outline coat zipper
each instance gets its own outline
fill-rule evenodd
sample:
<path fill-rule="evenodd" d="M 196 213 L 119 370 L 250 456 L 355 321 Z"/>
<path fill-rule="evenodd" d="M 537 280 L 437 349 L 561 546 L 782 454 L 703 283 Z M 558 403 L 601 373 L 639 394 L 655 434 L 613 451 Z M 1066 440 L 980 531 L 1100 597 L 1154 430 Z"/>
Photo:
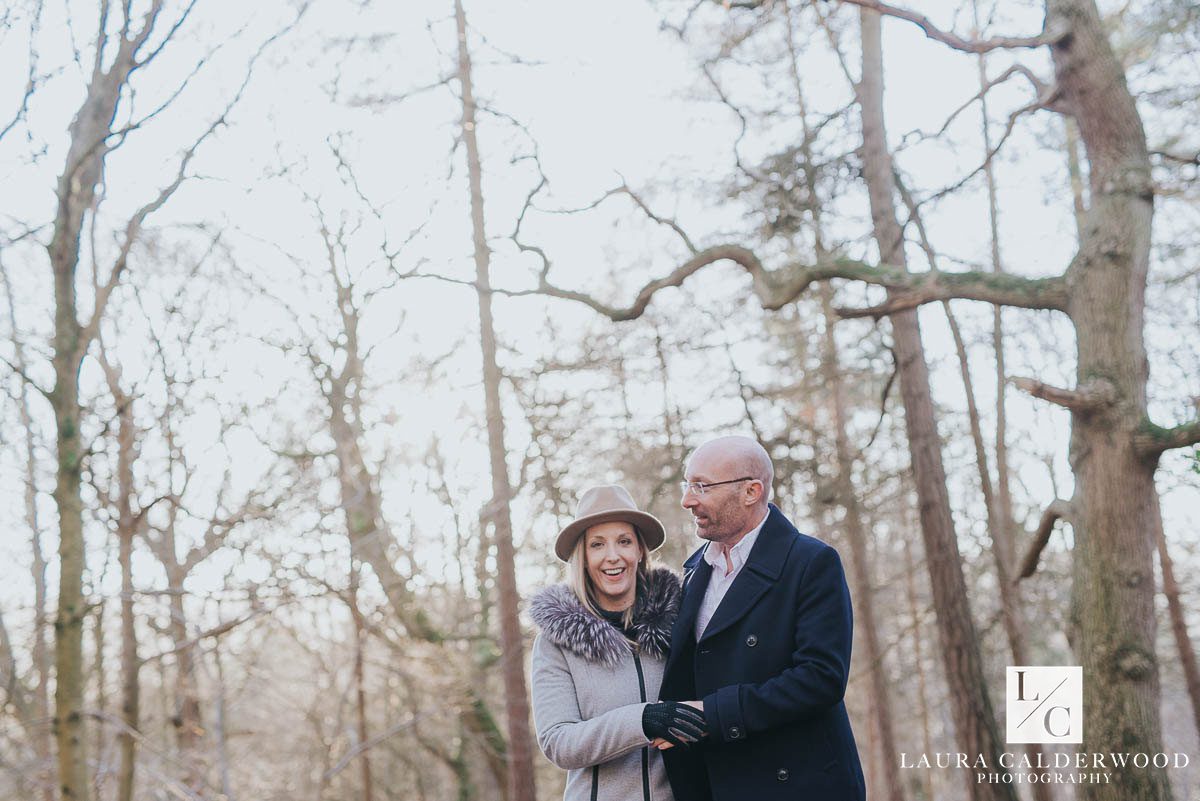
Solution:
<path fill-rule="evenodd" d="M 650 791 L 648 762 L 649 758 L 649 747 L 644 747 L 641 751 L 642 783 L 643 787 L 643 797 L 644 801 L 651 801 Z M 644 677 L 641 663 L 635 646 L 633 653 L 634 662 L 638 678 L 640 697 L 642 702 L 647 702 Z"/>

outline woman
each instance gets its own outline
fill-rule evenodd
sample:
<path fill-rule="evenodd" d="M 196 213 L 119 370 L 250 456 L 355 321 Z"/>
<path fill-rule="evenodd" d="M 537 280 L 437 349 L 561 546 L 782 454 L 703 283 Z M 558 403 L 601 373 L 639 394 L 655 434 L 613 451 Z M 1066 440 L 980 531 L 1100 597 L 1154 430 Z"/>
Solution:
<path fill-rule="evenodd" d="M 556 556 L 567 564 L 568 581 L 538 592 L 530 604 L 530 615 L 541 630 L 534 644 L 532 662 L 532 694 L 538 743 L 551 762 L 568 771 L 564 801 L 671 801 L 672 796 L 657 745 L 690 745 L 704 734 L 704 718 L 696 709 L 673 702 L 656 702 L 663 674 L 672 625 L 678 612 L 680 582 L 670 570 L 650 567 L 649 552 L 660 547 L 666 536 L 659 520 L 639 510 L 621 486 L 592 487 L 582 495 L 575 520 L 560 532 L 555 545 Z"/>

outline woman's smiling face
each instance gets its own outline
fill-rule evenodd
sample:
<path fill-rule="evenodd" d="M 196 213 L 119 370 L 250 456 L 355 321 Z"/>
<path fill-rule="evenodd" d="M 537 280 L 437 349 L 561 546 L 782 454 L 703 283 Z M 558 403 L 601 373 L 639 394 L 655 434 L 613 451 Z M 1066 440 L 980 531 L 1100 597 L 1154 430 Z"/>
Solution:
<path fill-rule="evenodd" d="M 641 548 L 634 528 L 631 524 L 621 521 L 611 521 L 594 525 L 586 529 L 584 546 L 587 574 L 595 591 L 596 598 L 601 608 L 607 611 L 621 611 L 634 604 L 636 593 L 637 567 L 642 555 Z"/>

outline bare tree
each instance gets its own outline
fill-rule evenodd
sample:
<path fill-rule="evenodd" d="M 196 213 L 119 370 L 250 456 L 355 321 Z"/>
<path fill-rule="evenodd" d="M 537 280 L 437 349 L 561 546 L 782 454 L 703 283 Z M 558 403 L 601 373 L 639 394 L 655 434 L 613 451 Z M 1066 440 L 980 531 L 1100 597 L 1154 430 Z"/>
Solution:
<path fill-rule="evenodd" d="M 508 735 L 508 801 L 532 801 L 536 798 L 529 702 L 525 677 L 524 645 L 519 620 L 519 606 L 510 504 L 513 492 L 509 477 L 505 441 L 505 430 L 500 394 L 501 373 L 497 360 L 496 332 L 493 320 L 490 275 L 490 249 L 486 238 L 481 162 L 477 137 L 477 122 L 466 17 L 461 0 L 455 0 L 455 15 L 458 44 L 458 80 L 462 105 L 461 136 L 466 149 L 484 384 L 488 442 L 492 483 L 492 497 L 485 516 L 490 524 L 496 549 L 500 638 Z"/>
<path fill-rule="evenodd" d="M 980 484 L 1000 602 L 1000 616 L 1015 666 L 1029 664 L 1025 625 L 1017 585 L 1014 580 L 1013 523 L 1007 464 L 1005 399 L 1003 389 L 1006 385 L 1000 307 L 994 307 L 993 340 L 998 376 L 996 448 L 998 481 L 993 484 L 966 344 L 958 321 L 949 301 L 943 301 L 942 305 L 951 334 L 963 384 L 969 428 L 975 456 L 975 465 Z M 897 188 L 904 201 L 931 270 L 940 270 L 939 259 L 926 230 L 921 210 L 909 191 L 897 180 Z M 984 170 L 988 189 L 993 271 L 1000 272 L 994 177 L 990 158 Z M 1052 789 L 1047 781 L 1035 782 L 1032 789 L 1037 801 L 1052 801 Z M 1043 750 L 1032 744 L 1025 748 L 1037 764 L 1048 764 L 1039 755 Z M 986 118 L 982 137 L 986 145 L 990 140 Z M 986 88 L 986 76 L 981 80 Z"/>
<path fill-rule="evenodd" d="M 832 294 L 827 287 L 821 287 L 822 303 L 826 318 L 826 344 L 821 366 L 830 392 L 830 404 L 835 426 L 836 483 L 838 502 L 845 512 L 841 527 L 851 547 L 857 626 L 865 647 L 863 656 L 870 679 L 870 707 L 875 729 L 879 735 L 884 779 L 879 797 L 899 801 L 905 798 L 899 774 L 899 765 L 894 756 L 898 752 L 893 723 L 891 696 L 887 683 L 884 651 L 879 642 L 879 621 L 876 613 L 871 568 L 868 562 L 867 536 L 852 477 L 854 460 L 847 431 L 846 414 L 846 393 L 833 332 L 836 317 L 832 309 Z"/>
<path fill-rule="evenodd" d="M 352 559 L 348 599 L 354 627 L 354 677 L 358 743 L 363 744 L 369 743 L 365 677 L 364 653 L 365 627 L 358 597 L 359 574 L 360 568 L 356 561 Z M 359 758 L 362 781 L 362 801 L 373 801 L 374 791 L 371 768 L 370 754 L 364 751 Z"/>
<path fill-rule="evenodd" d="M 892 313 L 891 317 L 906 423 L 931 586 L 934 595 L 942 654 L 951 691 L 951 706 L 958 735 L 966 742 L 966 752 L 984 754 L 989 761 L 998 761 L 1005 747 L 1000 740 L 983 670 L 978 637 L 972 617 L 950 505 L 925 356 L 915 308 Z M 862 76 L 857 89 L 862 118 L 864 179 L 867 186 L 875 237 L 881 261 L 907 273 L 903 230 L 896 219 L 894 169 L 886 138 L 883 114 L 883 79 L 881 21 L 877 13 L 863 8 L 860 15 L 862 38 Z M 1010 785 L 968 782 L 970 798 L 1016 799 L 1015 789 Z M 894 298 L 897 291 L 889 289 L 889 297 Z"/>
<path fill-rule="evenodd" d="M 83 228 L 89 215 L 94 218 L 105 176 L 106 157 L 125 142 L 128 134 L 158 114 L 162 108 L 126 125 L 117 125 L 117 108 L 130 93 L 133 74 L 148 68 L 171 42 L 188 17 L 194 2 L 168 23 L 163 0 L 155 0 L 137 17 L 129 3 L 120 4 L 120 20 L 109 19 L 116 11 L 107 0 L 100 5 L 86 92 L 68 130 L 69 143 L 63 170 L 57 182 L 57 206 L 47 249 L 54 287 L 53 388 L 44 392 L 53 410 L 57 434 L 57 483 L 53 494 L 59 517 L 59 596 L 55 630 L 55 665 L 56 677 L 54 729 L 58 747 L 59 783 L 62 799 L 85 801 L 89 795 L 84 725 L 83 622 L 88 611 L 82 580 L 85 560 L 81 487 L 82 465 L 89 447 L 82 437 L 83 411 L 80 398 L 79 368 L 98 332 L 109 301 L 128 267 L 130 256 L 148 217 L 162 207 L 183 183 L 195 151 L 221 124 L 241 96 L 253 68 L 222 113 L 182 154 L 173 180 L 128 218 L 106 275 L 94 270 L 91 312 L 81 315 L 77 293 Z M 275 37 L 259 48 L 256 58 Z"/>
<path fill-rule="evenodd" d="M 364 361 L 370 355 L 360 341 L 361 304 L 370 302 L 379 290 L 365 291 L 356 286 L 346 264 L 345 231 L 332 232 L 322 218 L 320 235 L 325 246 L 328 276 L 333 285 L 342 338 L 340 345 L 334 342 L 334 353 L 326 357 L 313 344 L 305 348 L 306 355 L 323 394 L 328 417 L 329 432 L 334 442 L 342 510 L 353 556 L 371 567 L 398 616 L 412 637 L 436 644 L 444 636 L 408 588 L 408 578 L 396 568 L 388 551 L 398 547 L 397 541 L 383 513 L 383 501 L 377 478 L 363 451 L 366 434 L 363 422 Z M 356 292 L 363 292 L 364 297 L 356 299 Z"/>
<path fill-rule="evenodd" d="M 118 734 L 119 756 L 117 801 L 132 801 L 135 784 L 137 739 L 140 723 L 140 661 L 134 607 L 134 586 L 132 557 L 135 539 L 144 518 L 135 508 L 136 496 L 134 473 L 139 435 L 135 427 L 132 405 L 133 400 L 123 387 L 120 367 L 108 359 L 102 339 L 98 353 L 116 412 L 117 422 L 117 485 L 113 501 L 116 508 L 116 530 L 119 551 L 118 560 L 121 576 L 120 618 L 121 622 L 120 670 L 121 676 L 121 729 Z"/>
<path fill-rule="evenodd" d="M 833 310 L 833 290 L 828 286 L 821 286 L 820 295 L 824 324 L 821 365 L 834 425 L 834 447 L 836 462 L 834 482 L 838 504 L 844 509 L 842 528 L 851 550 L 858 627 L 865 650 L 864 656 L 869 674 L 869 704 L 882 755 L 883 781 L 879 797 L 895 801 L 904 801 L 905 795 L 894 754 L 898 752 L 883 651 L 879 639 L 880 622 L 876 612 L 871 566 L 868 561 L 867 533 L 853 480 L 854 457 L 849 438 L 847 395 L 835 332 L 837 317 Z M 802 128 L 802 139 L 799 147 L 803 156 L 801 169 L 810 200 L 807 211 L 812 221 L 814 251 L 819 259 L 828 257 L 821 202 L 817 193 L 820 183 L 812 146 L 814 135 L 809 124 L 795 42 L 793 11 L 786 9 L 789 60 Z"/>
<path fill-rule="evenodd" d="M 114 424 L 105 428 L 107 462 L 94 447 L 89 472 L 93 488 L 117 538 L 120 575 L 120 714 L 108 715 L 101 704 L 96 716 L 117 732 L 118 764 L 116 772 L 118 801 L 130 801 L 151 777 L 193 794 L 207 791 L 211 725 L 204 683 L 204 642 L 221 636 L 263 613 L 257 600 L 249 598 L 244 612 L 205 629 L 188 584 L 213 556 L 230 547 L 233 535 L 248 524 L 278 517 L 282 502 L 293 491 L 274 470 L 268 469 L 261 485 L 238 497 L 232 487 L 227 464 L 221 486 L 195 488 L 194 477 L 199 472 L 188 451 L 195 448 L 186 435 L 200 410 L 223 415 L 218 399 L 206 395 L 202 370 L 183 359 L 212 318 L 202 311 L 218 285 L 196 277 L 212 248 L 162 287 L 171 300 L 148 311 L 145 302 L 149 280 L 121 296 L 131 301 L 115 308 L 125 315 L 106 322 L 97 338 L 96 356 L 108 387 Z M 173 676 L 156 683 L 154 673 L 148 681 L 170 699 L 165 719 L 156 717 L 156 703 L 147 704 L 142 688 L 144 667 L 149 663 L 173 665 Z M 161 567 L 166 586 L 155 590 L 135 584 L 133 555 L 140 544 Z M 157 744 L 144 748 L 157 723 L 166 723 L 176 745 L 164 777 L 155 766 L 162 749 Z M 164 599 L 166 623 L 136 605 L 150 596 Z M 150 357 L 140 380 L 128 377 L 138 372 L 138 357 Z M 226 420 L 221 427 L 223 442 L 232 427 Z M 95 413 L 103 414 L 111 406 L 98 403 Z M 132 306 L 142 310 L 141 319 L 130 313 Z M 211 743 L 219 758 L 223 743 Z M 148 722 L 142 719 L 145 708 L 151 709 Z"/>
<path fill-rule="evenodd" d="M 54 387 L 48 394 L 57 424 L 57 483 L 53 496 L 59 513 L 59 594 L 55 646 L 56 682 L 54 727 L 58 746 L 59 784 L 64 801 L 86 801 L 89 792 L 84 732 L 83 622 L 87 609 L 83 593 L 84 550 L 81 469 L 85 448 L 81 440 L 80 365 L 97 331 L 108 301 L 128 263 L 129 255 L 145 217 L 164 204 L 181 182 L 192 151 L 183 159 L 177 179 L 130 219 L 120 251 L 104 282 L 97 284 L 92 314 L 81 320 L 78 307 L 76 277 L 80 259 L 80 239 L 85 217 L 94 208 L 107 154 L 117 145 L 109 140 L 122 132 L 113 128 L 118 104 L 135 70 L 145 67 L 161 49 L 142 53 L 163 11 L 162 1 L 154 2 L 139 21 L 127 5 L 123 7 L 124 19 L 116 34 L 108 31 L 109 4 L 102 4 L 94 49 L 94 63 L 86 95 L 70 127 L 70 146 L 58 186 L 58 207 L 48 250 L 55 292 Z"/>

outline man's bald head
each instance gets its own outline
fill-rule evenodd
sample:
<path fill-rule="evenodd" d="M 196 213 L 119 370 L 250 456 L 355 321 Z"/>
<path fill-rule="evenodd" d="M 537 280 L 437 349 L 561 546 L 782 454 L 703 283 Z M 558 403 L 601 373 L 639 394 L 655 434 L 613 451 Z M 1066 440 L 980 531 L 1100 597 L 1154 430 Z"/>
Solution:
<path fill-rule="evenodd" d="M 737 436 L 725 436 L 705 442 L 691 454 L 685 466 L 684 478 L 688 485 L 680 503 L 692 514 L 699 537 L 730 548 L 764 519 L 773 476 L 773 469 L 768 454 L 754 439 Z M 702 491 L 692 490 L 692 484 L 706 485 Z"/>
<path fill-rule="evenodd" d="M 723 436 L 705 442 L 694 451 L 688 461 L 689 466 L 697 464 L 711 465 L 730 474 L 725 479 L 748 477 L 762 481 L 764 506 L 769 497 L 773 481 L 773 466 L 767 451 L 754 439 L 743 436 Z"/>
<path fill-rule="evenodd" d="M 731 547 L 763 520 L 766 513 L 773 475 L 773 469 L 768 454 L 754 439 L 737 436 L 726 436 L 705 442 L 692 453 L 686 464 L 684 476 L 690 487 L 684 494 L 680 504 L 692 513 L 698 537 Z M 703 492 L 693 491 L 689 483 L 707 485 Z"/>

